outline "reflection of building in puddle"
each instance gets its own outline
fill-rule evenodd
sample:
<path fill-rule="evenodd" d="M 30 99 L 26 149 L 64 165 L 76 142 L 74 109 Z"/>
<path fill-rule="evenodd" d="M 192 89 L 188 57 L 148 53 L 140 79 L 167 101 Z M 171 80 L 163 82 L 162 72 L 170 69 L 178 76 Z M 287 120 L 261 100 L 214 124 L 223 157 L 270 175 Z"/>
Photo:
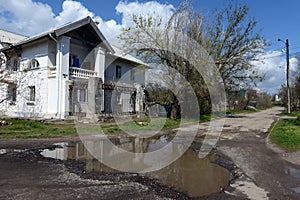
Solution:
<path fill-rule="evenodd" d="M 102 171 L 102 167 L 99 161 L 105 163 L 110 162 L 109 166 L 117 166 L 116 169 L 122 169 L 122 171 L 129 171 L 134 172 L 141 171 L 150 167 L 155 163 L 172 162 L 170 158 L 163 159 L 159 156 L 154 156 L 150 153 L 163 149 L 168 143 L 168 148 L 165 149 L 163 153 L 177 155 L 182 154 L 185 148 L 181 144 L 173 142 L 169 143 L 168 137 L 164 136 L 149 139 L 141 138 L 115 138 L 111 141 L 100 139 L 88 140 L 80 142 L 57 143 L 57 148 L 53 150 L 47 149 L 40 153 L 42 156 L 63 160 L 71 159 L 78 160 L 86 160 L 88 169 L 95 170 L 98 168 Z M 133 166 L 139 166 L 134 170 Z M 92 165 L 97 165 L 97 167 L 92 167 Z"/>
<path fill-rule="evenodd" d="M 188 149 L 179 159 L 173 162 L 165 168 L 145 174 L 147 176 L 151 178 L 156 179 L 163 184 L 169 185 L 176 188 L 181 191 L 187 192 L 191 196 L 201 196 L 206 195 L 220 191 L 220 187 L 226 187 L 229 182 L 229 172 L 225 169 L 215 164 L 211 163 L 209 159 L 199 159 L 198 154 L 191 149 Z M 127 154 L 116 150 L 112 147 L 111 143 L 105 140 L 93 140 L 76 143 L 74 142 L 58 144 L 62 147 L 52 150 L 44 150 L 42 153 L 43 156 L 64 160 L 69 159 L 86 161 L 86 171 L 91 172 L 97 172 L 116 173 L 118 171 L 107 166 L 100 162 L 104 155 L 117 163 L 120 168 L 132 165 L 139 165 L 143 168 L 145 168 L 153 162 L 160 163 L 167 162 L 160 157 L 148 156 L 148 154 L 138 154 L 141 156 L 135 157 L 127 157 Z M 112 142 L 124 150 L 134 152 L 150 152 L 165 146 L 169 142 L 164 138 L 156 140 L 154 139 L 145 139 L 124 138 L 120 139 L 116 139 Z M 174 154 L 181 154 L 184 148 L 180 143 L 172 142 L 169 148 Z"/>
<path fill-rule="evenodd" d="M 26 151 L 27 150 L 13 149 L 0 149 L 0 155 L 3 154 L 16 152 L 17 153 Z"/>
<path fill-rule="evenodd" d="M 229 182 L 229 172 L 225 169 L 215 164 L 211 163 L 209 159 L 199 159 L 197 153 L 190 149 L 188 149 L 183 156 L 168 166 L 160 170 L 152 172 L 147 175 L 158 180 L 164 184 L 172 186 L 182 191 L 187 192 L 190 196 L 194 197 L 208 195 L 208 194 L 220 192 L 221 187 L 225 188 Z"/>

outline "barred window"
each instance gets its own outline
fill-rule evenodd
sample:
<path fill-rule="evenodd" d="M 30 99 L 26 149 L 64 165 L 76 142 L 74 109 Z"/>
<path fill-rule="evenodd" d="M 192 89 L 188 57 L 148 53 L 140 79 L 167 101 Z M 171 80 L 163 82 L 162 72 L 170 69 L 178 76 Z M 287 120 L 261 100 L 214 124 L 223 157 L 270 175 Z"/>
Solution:
<path fill-rule="evenodd" d="M 29 89 L 29 101 L 35 101 L 35 97 L 36 93 L 35 86 L 30 86 L 28 87 Z"/>

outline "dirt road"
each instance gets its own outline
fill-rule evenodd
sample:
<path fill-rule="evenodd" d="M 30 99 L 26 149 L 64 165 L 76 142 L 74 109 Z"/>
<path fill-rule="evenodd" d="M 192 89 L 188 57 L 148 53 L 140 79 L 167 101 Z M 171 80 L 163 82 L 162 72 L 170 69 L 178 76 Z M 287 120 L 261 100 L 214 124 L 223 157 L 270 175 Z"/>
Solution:
<path fill-rule="evenodd" d="M 283 108 L 276 107 L 274 108 L 249 114 L 244 114 L 233 116 L 230 118 L 226 118 L 225 125 L 217 149 L 219 150 L 231 158 L 238 167 L 244 172 L 243 176 L 230 185 L 236 189 L 231 194 L 240 195 L 252 199 L 300 199 L 300 195 L 294 191 L 299 191 L 300 183 L 300 170 L 299 166 L 288 162 L 282 158 L 282 153 L 275 152 L 267 142 L 268 131 L 275 119 L 279 117 L 276 115 L 281 112 Z M 294 159 L 300 158 L 300 153 L 293 153 Z"/>
<path fill-rule="evenodd" d="M 41 150 L 46 148 L 50 150 L 53 143 L 64 141 L 73 141 L 80 140 L 76 137 L 67 138 L 32 140 L 0 140 L 0 199 L 20 199 L 24 200 L 35 199 L 44 199 L 48 200 L 55 199 L 143 199 L 190 199 L 186 194 L 179 192 L 168 186 L 162 185 L 150 179 L 134 174 L 87 173 L 85 169 L 85 164 L 75 160 L 62 161 L 44 158 L 40 154 Z M 229 157 L 223 157 L 223 167 L 233 161 L 237 168 L 230 171 L 240 178 L 232 180 L 231 184 L 220 193 L 196 199 L 300 199 L 300 195 L 296 192 L 300 192 L 300 170 L 299 166 L 291 163 L 282 158 L 283 155 L 291 155 L 293 160 L 297 160 L 298 153 L 289 154 L 277 149 L 275 152 L 266 142 L 269 128 L 274 121 L 279 116 L 275 115 L 281 112 L 281 108 L 275 108 L 255 113 L 238 115 L 226 118 L 224 128 L 216 148 L 213 152 L 220 152 Z M 1 154 L 1 149 L 20 149 L 25 151 L 13 151 L 5 154 Z"/>

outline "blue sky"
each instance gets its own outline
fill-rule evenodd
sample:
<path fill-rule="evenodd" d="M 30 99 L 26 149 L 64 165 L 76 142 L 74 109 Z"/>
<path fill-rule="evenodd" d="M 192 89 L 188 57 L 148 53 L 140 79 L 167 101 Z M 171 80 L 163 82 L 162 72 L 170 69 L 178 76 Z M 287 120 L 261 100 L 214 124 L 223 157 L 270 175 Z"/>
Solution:
<path fill-rule="evenodd" d="M 42 32 L 59 25 L 82 18 L 88 15 L 100 22 L 99 27 L 107 38 L 120 32 L 121 26 L 129 23 L 129 15 L 133 14 L 146 14 L 154 11 L 163 16 L 169 16 L 172 12 L 179 4 L 181 0 L 158 0 L 154 1 L 138 0 L 116 0 L 102 1 L 88 0 L 84 1 L 58 0 L 0 0 L 0 29 L 4 29 L 15 32 L 24 34 L 28 36 Z M 300 16 L 298 13 L 300 8 L 300 1 L 296 0 L 283 1 L 279 0 L 235 0 L 238 2 L 246 4 L 250 9 L 249 16 L 254 18 L 258 21 L 257 30 L 261 30 L 261 33 L 271 45 L 259 57 L 263 62 L 254 63 L 261 72 L 266 74 L 266 78 L 264 82 L 259 84 L 259 88 L 267 91 L 271 93 L 275 93 L 281 85 L 285 83 L 285 59 L 283 50 L 284 44 L 276 40 L 280 38 L 284 40 L 288 38 L 290 43 L 291 64 L 292 74 L 298 64 L 298 60 L 293 57 L 296 52 L 300 52 L 300 26 L 299 28 Z M 206 13 L 211 12 L 215 8 L 220 8 L 226 4 L 226 0 L 191 0 L 195 8 Z"/>
<path fill-rule="evenodd" d="M 271 46 L 267 48 L 276 50 L 283 48 L 283 43 L 276 42 L 278 38 L 287 39 L 290 39 L 291 53 L 295 53 L 296 51 L 300 51 L 300 27 L 297 27 L 300 20 L 299 10 L 300 8 L 300 0 L 291 0 L 287 1 L 277 0 L 238 0 L 237 2 L 243 3 L 249 6 L 250 10 L 249 16 L 253 17 L 259 22 L 257 27 L 265 37 L 271 44 Z M 81 0 L 80 2 L 91 11 L 105 20 L 115 19 L 119 24 L 121 21 L 121 14 L 116 13 L 116 7 L 120 0 L 101 1 L 87 0 L 83 1 Z M 221 8 L 225 4 L 225 0 L 192 0 L 193 4 L 197 10 L 198 9 L 208 12 L 215 8 Z M 37 2 L 42 2 L 51 6 L 55 15 L 62 11 L 62 6 L 63 0 L 37 0 Z M 175 7 L 179 5 L 180 0 L 156 0 L 163 4 L 171 4 Z M 140 0 L 138 2 L 148 2 L 145 0 Z M 127 0 L 127 2 L 136 2 L 131 0 Z"/>

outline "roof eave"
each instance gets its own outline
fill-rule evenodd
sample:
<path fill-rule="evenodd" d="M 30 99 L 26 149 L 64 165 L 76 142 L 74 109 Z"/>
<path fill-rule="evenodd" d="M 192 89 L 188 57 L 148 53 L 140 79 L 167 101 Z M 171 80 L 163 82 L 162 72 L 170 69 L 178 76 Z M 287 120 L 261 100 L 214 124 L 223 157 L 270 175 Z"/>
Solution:
<path fill-rule="evenodd" d="M 107 48 L 110 52 L 115 53 L 114 49 L 112 47 L 108 42 L 104 36 L 90 17 L 86 17 L 86 18 L 80 20 L 72 23 L 69 23 L 67 24 L 52 30 L 33 36 L 25 39 L 19 42 L 15 43 L 11 45 L 0 49 L 0 51 L 6 51 L 14 47 L 16 47 L 35 41 L 41 39 L 48 36 L 50 34 L 56 33 L 54 34 L 58 37 L 61 36 L 66 33 L 74 30 L 80 27 L 85 25 L 90 24 L 94 30 L 98 35 L 103 42 L 103 43 Z"/>
<path fill-rule="evenodd" d="M 138 66 L 141 67 L 147 68 L 149 69 L 151 68 L 148 64 L 141 61 L 139 62 L 129 59 L 125 57 L 113 54 L 107 54 L 110 56 L 124 60 L 128 62 L 133 63 Z"/>

